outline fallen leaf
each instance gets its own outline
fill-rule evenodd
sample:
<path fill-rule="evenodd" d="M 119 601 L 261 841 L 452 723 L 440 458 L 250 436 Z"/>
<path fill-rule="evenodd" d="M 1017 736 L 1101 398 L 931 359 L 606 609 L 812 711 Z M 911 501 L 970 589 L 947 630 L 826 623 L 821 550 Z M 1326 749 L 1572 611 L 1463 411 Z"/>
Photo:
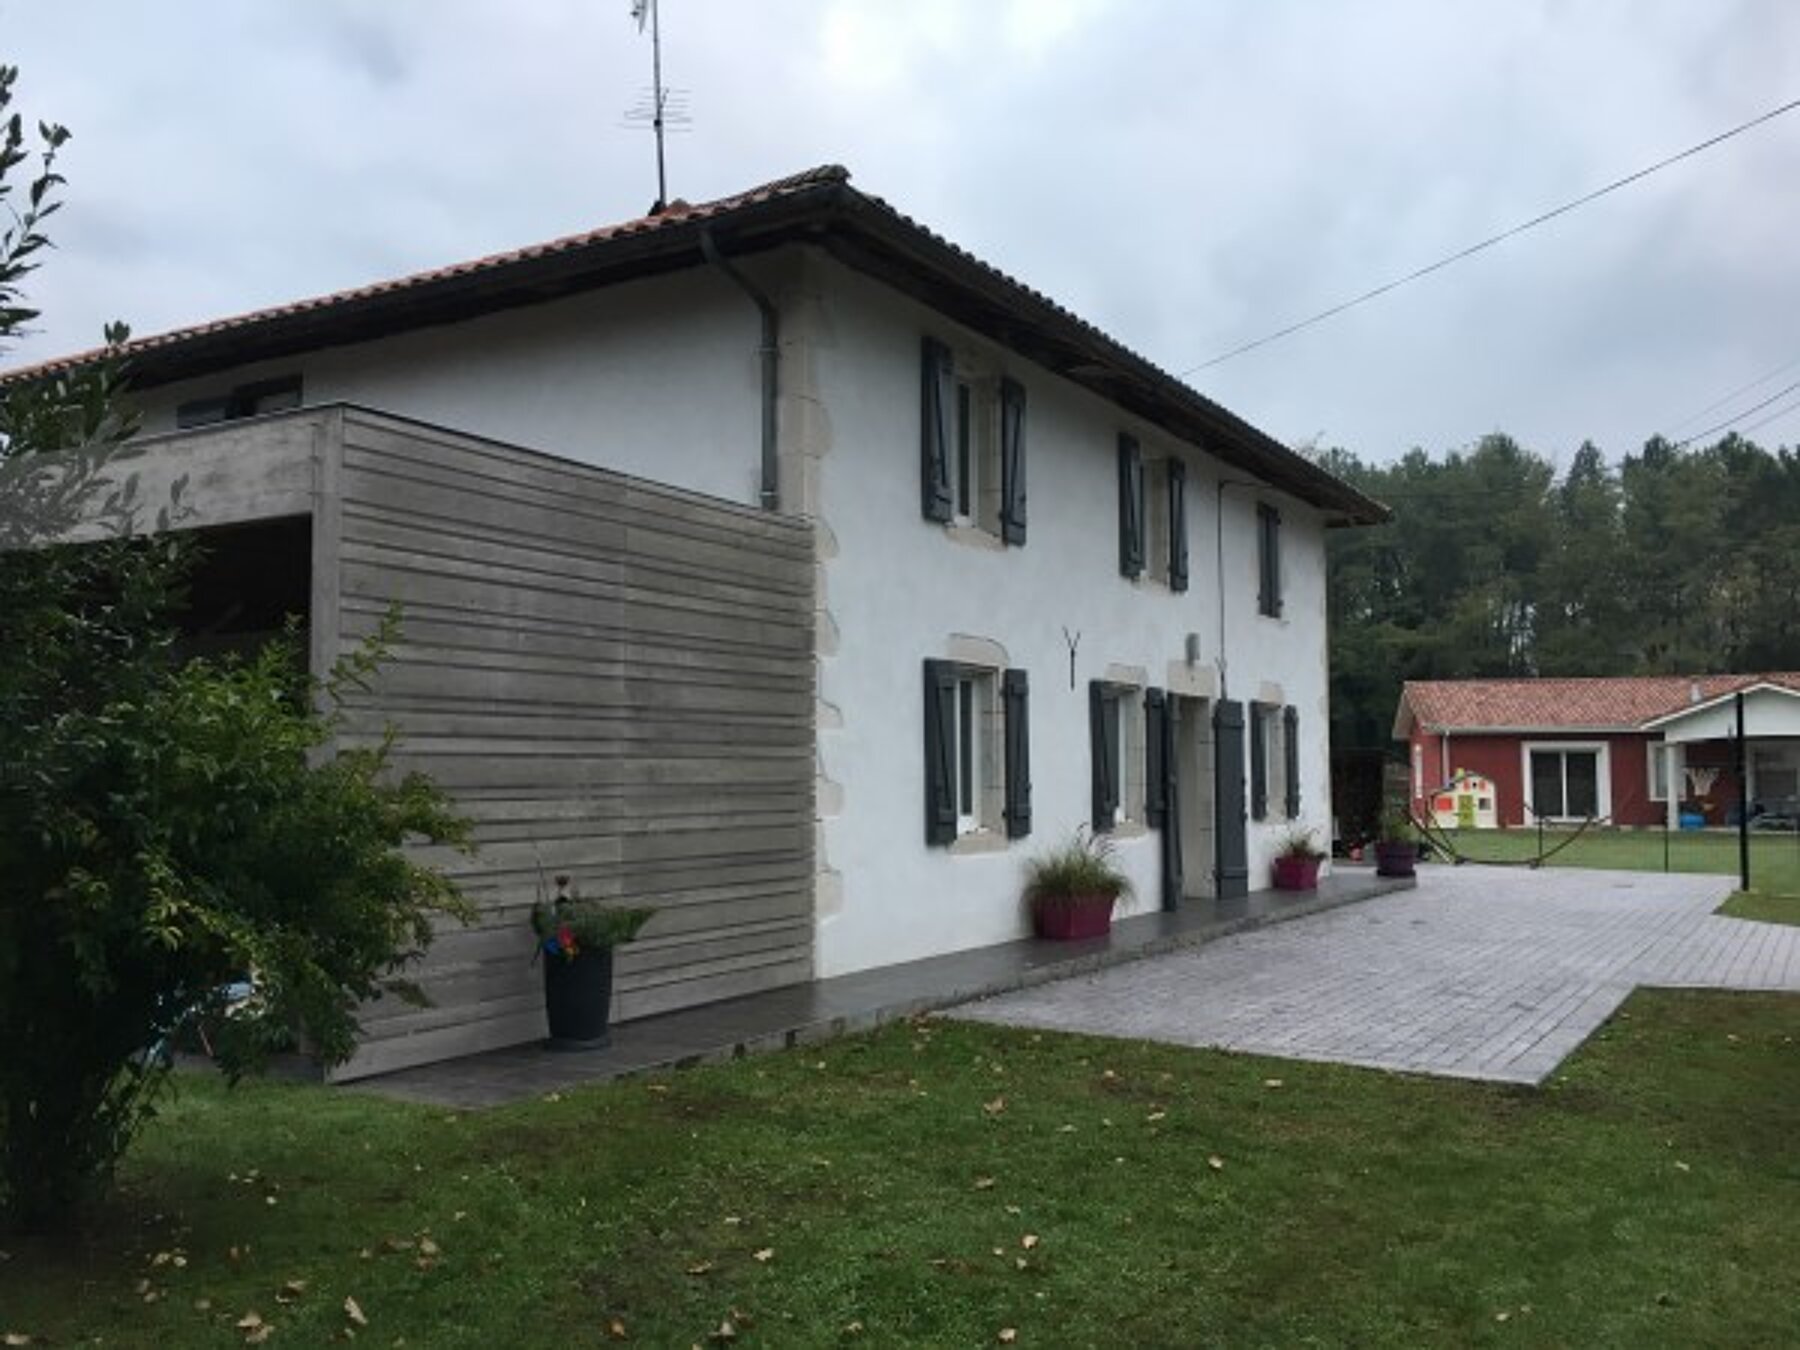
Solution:
<path fill-rule="evenodd" d="M 276 1302 L 284 1304 L 290 1304 L 303 1295 L 307 1287 L 307 1281 L 298 1279 L 286 1281 L 275 1294 Z"/>
<path fill-rule="evenodd" d="M 1023 1256 L 1015 1258 L 1015 1265 L 1018 1270 L 1023 1271 L 1027 1269 L 1030 1263 Z"/>
<path fill-rule="evenodd" d="M 861 1334 L 864 1329 L 864 1325 L 859 1319 L 846 1324 L 842 1329 L 844 1334 L 853 1336 Z"/>
<path fill-rule="evenodd" d="M 418 1250 L 423 1256 L 433 1257 L 440 1254 L 440 1247 L 428 1236 L 421 1236 L 418 1242 Z"/>
<path fill-rule="evenodd" d="M 607 1327 L 607 1333 L 612 1340 L 624 1340 L 628 1338 L 627 1330 L 621 1319 L 614 1317 L 609 1320 Z"/>
<path fill-rule="evenodd" d="M 383 1249 L 392 1253 L 398 1253 L 412 1250 L 415 1244 L 413 1240 L 390 1236 L 384 1239 L 382 1245 Z"/>
<path fill-rule="evenodd" d="M 210 1311 L 213 1301 L 209 1298 L 203 1297 L 195 1299 L 192 1306 L 198 1312 L 205 1312 Z"/>
<path fill-rule="evenodd" d="M 776 1251 L 772 1248 L 763 1248 L 753 1253 L 753 1258 L 760 1263 L 766 1263 L 772 1260 Z"/>
<path fill-rule="evenodd" d="M 1690 1165 L 1682 1161 L 1678 1160 L 1673 1164 L 1677 1169 L 1685 1173 L 1691 1171 Z"/>
<path fill-rule="evenodd" d="M 1022 1236 L 1020 1246 L 1026 1250 L 1032 1250 L 1038 1246 L 1040 1239 L 1036 1234 L 1028 1233 Z"/>
<path fill-rule="evenodd" d="M 1223 1170 L 1225 1163 L 1223 1159 L 1217 1155 L 1210 1155 L 1207 1159 L 1208 1166 L 1213 1170 L 1218 1171 Z"/>
<path fill-rule="evenodd" d="M 1072 1123 L 1067 1123 L 1059 1127 L 1058 1132 L 1066 1134 L 1076 1132 L 1077 1126 Z"/>
<path fill-rule="evenodd" d="M 973 1188 L 977 1190 L 985 1190 L 992 1189 L 996 1183 L 995 1178 L 988 1176 L 981 1176 L 974 1179 Z"/>
<path fill-rule="evenodd" d="M 1006 1108 L 1006 1100 L 1003 1095 L 985 1103 L 982 1108 L 984 1112 L 991 1116 L 1003 1113 Z"/>
<path fill-rule="evenodd" d="M 727 1215 L 722 1219 L 722 1223 L 729 1226 L 737 1226 L 741 1224 L 742 1220 L 740 1216 L 734 1215 Z"/>
<path fill-rule="evenodd" d="M 32 1338 L 29 1334 L 16 1332 L 7 1332 L 0 1340 L 0 1344 L 10 1347 L 26 1346 L 32 1344 Z"/>
<path fill-rule="evenodd" d="M 562 1099 L 561 1093 L 551 1092 L 542 1098 L 543 1102 L 550 1104 L 559 1103 Z"/>
<path fill-rule="evenodd" d="M 737 1335 L 737 1329 L 730 1320 L 724 1320 L 712 1335 L 712 1339 L 720 1342 L 735 1340 Z M 819 1067 L 823 1067 L 822 1063 Z"/>
<path fill-rule="evenodd" d="M 664 1094 L 670 1091 L 670 1086 L 665 1083 L 652 1083 L 646 1085 L 646 1090 L 652 1093 L 660 1094 Z"/>
<path fill-rule="evenodd" d="M 1007 1327 L 1001 1329 L 997 1334 L 997 1339 L 1000 1343 L 1007 1344 L 1011 1344 L 1015 1342 L 1017 1338 L 1017 1333 L 1015 1328 Z"/>
<path fill-rule="evenodd" d="M 1502 1310 L 1494 1314 L 1494 1320 L 1497 1322 L 1505 1322 L 1509 1319 L 1511 1314 L 1507 1311 Z"/>
<path fill-rule="evenodd" d="M 1147 1122 L 1156 1122 L 1165 1119 L 1167 1114 L 1166 1111 L 1157 1110 L 1149 1113 L 1146 1117 Z"/>
<path fill-rule="evenodd" d="M 350 1322 L 359 1327 L 367 1327 L 368 1319 L 354 1297 L 346 1296 L 343 1303 L 343 1309 Z"/>
<path fill-rule="evenodd" d="M 265 1323 L 245 1333 L 244 1342 L 251 1345 L 261 1344 L 267 1341 L 275 1328 L 273 1324 Z"/>
<path fill-rule="evenodd" d="M 1264 1080 L 1263 1087 L 1270 1089 L 1278 1089 L 1284 1086 L 1283 1080 L 1279 1078 L 1270 1078 Z"/>
<path fill-rule="evenodd" d="M 709 1260 L 703 1260 L 687 1266 L 687 1274 L 694 1276 L 700 1276 L 709 1273 L 714 1267 L 714 1263 Z"/>

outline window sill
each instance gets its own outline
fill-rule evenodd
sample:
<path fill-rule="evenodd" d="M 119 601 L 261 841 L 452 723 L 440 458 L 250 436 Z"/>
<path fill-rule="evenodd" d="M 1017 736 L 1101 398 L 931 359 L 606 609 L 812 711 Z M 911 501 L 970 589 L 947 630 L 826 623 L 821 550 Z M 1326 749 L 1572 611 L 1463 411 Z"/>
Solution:
<path fill-rule="evenodd" d="M 1006 545 L 1000 536 L 983 527 L 971 524 L 951 522 L 943 526 L 944 532 L 952 542 L 971 547 L 991 551 L 1005 551 Z"/>
<path fill-rule="evenodd" d="M 1120 841 L 1130 841 L 1146 837 L 1151 833 L 1146 825 L 1138 821 L 1124 820 L 1115 823 L 1111 829 L 1105 832 L 1105 836 Z"/>
<path fill-rule="evenodd" d="M 982 829 L 958 836 L 948 847 L 948 852 L 953 856 L 978 855 L 1005 852 L 1008 842 L 1006 837 L 998 831 Z"/>

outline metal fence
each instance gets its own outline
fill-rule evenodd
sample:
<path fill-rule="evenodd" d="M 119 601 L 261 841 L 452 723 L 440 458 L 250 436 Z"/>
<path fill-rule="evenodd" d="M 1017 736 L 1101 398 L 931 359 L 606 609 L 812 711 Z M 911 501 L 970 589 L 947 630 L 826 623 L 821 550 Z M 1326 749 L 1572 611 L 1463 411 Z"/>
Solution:
<path fill-rule="evenodd" d="M 1543 866 L 1738 875 L 1742 859 L 1738 829 L 1617 828 L 1596 823 L 1585 826 L 1543 825 L 1521 829 L 1428 829 L 1426 850 L 1442 857 L 1470 862 L 1537 867 Z M 1748 860 L 1753 888 L 1778 894 L 1800 895 L 1800 832 L 1779 818 L 1762 829 L 1754 821 L 1748 835 Z"/>

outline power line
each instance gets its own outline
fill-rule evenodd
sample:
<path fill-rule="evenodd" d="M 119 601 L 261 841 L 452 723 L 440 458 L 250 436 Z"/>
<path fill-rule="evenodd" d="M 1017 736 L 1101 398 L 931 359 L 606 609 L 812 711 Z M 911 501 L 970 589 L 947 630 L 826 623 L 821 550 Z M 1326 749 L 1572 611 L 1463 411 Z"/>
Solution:
<path fill-rule="evenodd" d="M 1800 389 L 1800 381 L 1795 381 L 1767 398 L 1714 425 L 1675 444 L 1675 449 L 1680 449 L 1715 433 L 1735 427 L 1744 417 L 1768 407 L 1782 398 Z"/>
<path fill-rule="evenodd" d="M 1752 423 L 1737 429 L 1740 435 L 1756 429 L 1800 409 L 1800 399 L 1772 412 Z"/>
<path fill-rule="evenodd" d="M 1691 414 L 1670 425 L 1667 430 L 1676 431 L 1725 405 L 1743 394 L 1755 389 L 1800 364 L 1800 358 L 1795 358 L 1738 388 Z"/>
<path fill-rule="evenodd" d="M 1279 340 L 1495 246 L 1519 234 L 1546 223 L 1800 107 L 1800 99 L 1795 99 L 1697 144 L 1432 263 L 1262 337 L 1240 345 L 1199 364 L 1176 373 L 1180 379 Z"/>

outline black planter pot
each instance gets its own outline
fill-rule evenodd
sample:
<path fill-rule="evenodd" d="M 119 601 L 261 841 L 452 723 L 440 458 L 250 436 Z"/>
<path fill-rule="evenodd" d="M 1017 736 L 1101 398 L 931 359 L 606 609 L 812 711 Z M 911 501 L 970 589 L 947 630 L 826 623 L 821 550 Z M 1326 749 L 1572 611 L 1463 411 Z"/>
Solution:
<path fill-rule="evenodd" d="M 1378 841 L 1376 845 L 1377 875 L 1392 878 L 1415 877 L 1417 864 L 1418 846 L 1414 841 Z"/>
<path fill-rule="evenodd" d="M 545 1003 L 549 1033 L 547 1048 L 562 1051 L 577 1051 L 601 1048 L 610 1043 L 608 1028 L 613 972 L 613 950 L 609 948 L 582 952 L 572 960 L 543 953 Z"/>

